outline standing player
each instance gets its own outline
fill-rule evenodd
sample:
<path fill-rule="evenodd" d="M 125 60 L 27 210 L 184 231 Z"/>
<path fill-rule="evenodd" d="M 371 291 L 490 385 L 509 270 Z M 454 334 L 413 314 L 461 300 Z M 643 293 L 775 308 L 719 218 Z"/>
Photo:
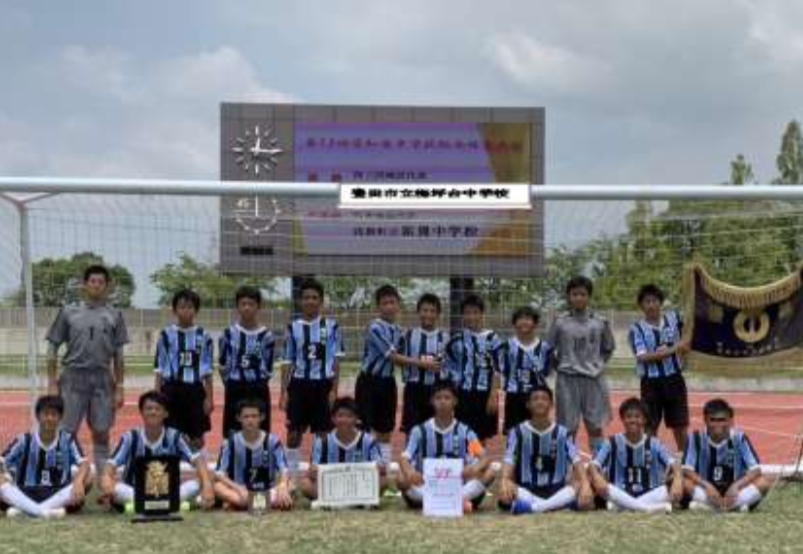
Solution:
<path fill-rule="evenodd" d="M 407 435 L 413 427 L 422 423 L 431 418 L 434 414 L 431 399 L 435 384 L 440 381 L 449 379 L 449 375 L 444 369 L 442 362 L 449 334 L 437 326 L 441 311 L 441 300 L 434 294 L 426 293 L 419 298 L 416 308 L 419 318 L 420 325 L 405 332 L 403 342 L 403 354 L 406 359 L 403 363 L 404 397 L 401 430 Z"/>
<path fill-rule="evenodd" d="M 758 456 L 747 436 L 741 431 L 733 429 L 734 410 L 726 401 L 718 398 L 708 401 L 703 409 L 706 430 L 693 432 L 689 437 L 683 463 L 686 494 L 691 498 L 690 509 L 705 508 L 719 511 L 748 510 L 756 506 L 771 487 L 771 481 L 762 474 Z"/>
<path fill-rule="evenodd" d="M 339 360 L 344 354 L 342 339 L 339 327 L 335 319 L 321 316 L 324 299 L 324 286 L 317 281 L 311 279 L 302 281 L 300 288 L 302 317 L 293 321 L 288 325 L 285 339 L 280 406 L 287 414 L 287 459 L 290 471 L 294 474 L 298 472 L 303 434 L 307 429 L 316 434 L 326 433 L 331 426 L 330 406 L 337 393 L 339 370 Z"/>
<path fill-rule="evenodd" d="M 540 513 L 563 509 L 576 504 L 585 510 L 593 505 L 593 496 L 584 466 L 568 430 L 552 421 L 553 392 L 543 384 L 531 388 L 526 405 L 531 415 L 528 420 L 515 426 L 508 433 L 507 446 L 500 488 L 500 509 L 511 509 L 513 514 Z"/>
<path fill-rule="evenodd" d="M 235 300 L 238 317 L 238 322 L 226 329 L 220 338 L 219 357 L 221 375 L 224 385 L 224 410 L 222 434 L 224 439 L 231 433 L 240 429 L 237 417 L 237 408 L 240 402 L 247 399 L 258 399 L 265 403 L 266 413 L 261 429 L 270 434 L 270 392 L 268 383 L 272 375 L 275 340 L 273 334 L 260 323 L 259 315 L 262 304 L 262 295 L 256 287 L 242 286 L 235 292 Z"/>
<path fill-rule="evenodd" d="M 451 338 L 446 349 L 446 362 L 454 383 L 458 389 L 457 418 L 475 432 L 482 442 L 496 435 L 498 428 L 498 401 L 497 397 L 500 384 L 498 357 L 501 342 L 496 332 L 484 328 L 484 302 L 478 295 L 470 294 L 464 298 L 461 308 L 464 328 L 461 332 Z"/>
<path fill-rule="evenodd" d="M 48 394 L 61 396 L 64 401 L 64 415 L 61 426 L 75 437 L 85 416 L 92 435 L 93 453 L 96 471 L 100 472 L 105 465 L 109 452 L 109 433 L 115 419 L 115 411 L 124 405 L 124 372 L 123 349 L 128 340 L 128 333 L 121 311 L 105 303 L 111 275 L 103 265 L 93 265 L 86 268 L 83 277 L 85 300 L 82 304 L 62 308 L 47 335 L 47 340 L 50 345 L 48 357 Z M 65 370 L 58 376 L 58 350 L 65 342 L 68 347 L 62 361 Z"/>
<path fill-rule="evenodd" d="M 59 428 L 64 411 L 64 403 L 59 396 L 43 396 L 38 399 L 35 408 L 39 430 L 19 435 L 0 457 L 0 500 L 8 505 L 7 516 L 11 517 L 23 513 L 32 517 L 48 518 L 64 516 L 66 508 L 79 509 L 83 504 L 86 490 L 91 482 L 89 462 L 85 459 L 78 444 L 73 435 Z"/>
<path fill-rule="evenodd" d="M 155 360 L 155 390 L 163 393 L 168 401 L 168 419 L 165 425 L 176 429 L 186 436 L 191 447 L 196 451 L 204 447 L 204 434 L 211 429 L 210 415 L 213 410 L 213 342 L 211 336 L 202 328 L 195 325 L 195 318 L 201 304 L 200 296 L 192 290 L 182 289 L 175 294 L 172 300 L 172 306 L 177 322 L 162 330 L 157 345 Z"/>
<path fill-rule="evenodd" d="M 602 445 L 589 467 L 593 487 L 597 495 L 609 502 L 610 509 L 622 509 L 639 512 L 654 513 L 671 512 L 673 504 L 679 503 L 683 495 L 683 483 L 680 463 L 672 456 L 658 439 L 645 433 L 647 409 L 638 398 L 629 398 L 621 404 L 619 412 L 625 431 L 612 437 Z"/>
<path fill-rule="evenodd" d="M 380 316 L 372 321 L 366 333 L 362 368 L 357 380 L 355 391 L 361 421 L 365 429 L 372 432 L 379 445 L 383 460 L 388 465 L 391 461 L 391 436 L 396 423 L 397 387 L 394 372 L 394 361 L 398 359 L 402 336 L 401 327 L 395 323 L 400 310 L 401 298 L 396 288 L 389 284 L 379 287 L 375 293 L 375 300 Z"/>
<path fill-rule="evenodd" d="M 531 412 L 528 408 L 530 392 L 538 387 L 546 386 L 546 379 L 549 373 L 551 349 L 547 343 L 539 339 L 536 334 L 540 316 L 537 311 L 529 307 L 521 307 L 514 311 L 512 319 L 515 335 L 503 343 L 499 355 L 499 364 L 502 377 L 502 389 L 504 393 L 505 405 L 503 428 L 505 432 L 530 418 Z"/>
<path fill-rule="evenodd" d="M 464 461 L 463 481 L 464 513 L 470 513 L 481 504 L 487 488 L 493 481 L 494 475 L 484 449 L 476 434 L 466 425 L 455 418 L 455 410 L 458 398 L 452 384 L 448 382 L 436 384 L 432 399 L 434 410 L 434 417 L 426 422 L 413 428 L 410 434 L 407 446 L 400 459 L 401 470 L 397 479 L 397 485 L 408 505 L 412 508 L 421 508 L 423 501 L 423 468 L 425 459 L 460 459 Z"/>
<path fill-rule="evenodd" d="M 330 464 L 372 462 L 377 464 L 380 475 L 380 487 L 383 491 L 386 485 L 385 464 L 382 458 L 378 443 L 374 441 L 370 434 L 360 431 L 357 426 L 357 409 L 356 402 L 350 397 L 337 398 L 332 408 L 332 419 L 334 426 L 334 430 L 326 435 L 316 437 L 313 445 L 310 466 L 306 476 L 301 480 L 300 487 L 305 496 L 313 501 L 317 498 L 318 488 L 317 480 L 318 466 Z"/>
<path fill-rule="evenodd" d="M 193 453 L 180 433 L 176 430 L 165 426 L 167 416 L 167 401 L 163 394 L 155 391 L 148 391 L 140 396 L 138 405 L 143 425 L 124 434 L 102 474 L 101 485 L 102 499 L 128 511 L 133 510 L 134 492 L 136 484 L 135 463 L 137 459 L 153 456 L 179 456 L 182 461 L 193 464 L 199 478 L 183 482 L 180 489 L 181 501 L 188 501 L 196 497 L 200 491 L 201 506 L 209 508 L 214 504 L 214 490 L 204 456 L 200 453 Z M 121 481 L 117 480 L 118 470 L 122 470 Z"/>
<path fill-rule="evenodd" d="M 585 423 L 591 451 L 595 453 L 604 441 L 604 428 L 611 420 L 610 394 L 607 378 L 604 374 L 606 364 L 615 349 L 614 339 L 608 320 L 589 310 L 589 302 L 593 292 L 593 282 L 584 276 L 571 278 L 566 287 L 567 298 L 570 308 L 569 313 L 559 316 L 553 324 L 548 334 L 547 341 L 556 350 L 557 366 L 556 394 L 557 404 L 557 422 L 569 429 L 574 437 L 577 433 L 581 418 Z"/>
<path fill-rule="evenodd" d="M 223 503 L 225 509 L 238 510 L 248 509 L 250 493 L 268 493 L 272 509 L 289 510 L 293 506 L 290 475 L 281 443 L 276 435 L 263 431 L 260 427 L 266 411 L 264 403 L 258 399 L 247 399 L 240 402 L 238 409 L 238 420 L 242 430 L 229 436 L 223 443 L 217 467 L 217 477 L 214 487 L 217 498 Z"/>
<path fill-rule="evenodd" d="M 689 351 L 689 343 L 681 338 L 683 326 L 682 320 L 676 311 L 661 311 L 665 297 L 663 291 L 653 284 L 641 286 L 637 298 L 638 304 L 645 317 L 633 324 L 629 332 L 629 342 L 636 360 L 636 371 L 641 380 L 641 398 L 649 411 L 648 430 L 650 434 L 657 435 L 662 419 L 673 433 L 678 450 L 684 451 L 689 422 L 689 416 L 687 388 L 683 374 L 683 355 Z"/>

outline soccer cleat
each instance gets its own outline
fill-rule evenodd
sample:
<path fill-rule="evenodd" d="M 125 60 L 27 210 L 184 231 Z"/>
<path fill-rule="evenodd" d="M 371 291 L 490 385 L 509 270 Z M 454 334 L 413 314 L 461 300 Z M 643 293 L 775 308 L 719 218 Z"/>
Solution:
<path fill-rule="evenodd" d="M 532 504 L 526 501 L 517 499 L 513 503 L 510 510 L 512 515 L 521 515 L 534 513 L 533 512 Z"/>
<path fill-rule="evenodd" d="M 23 515 L 21 511 L 20 510 L 16 508 L 11 507 L 7 509 L 6 513 L 6 517 L 9 518 L 15 518 L 19 517 Z"/>
<path fill-rule="evenodd" d="M 128 502 L 124 504 L 124 513 L 126 514 L 133 515 L 135 512 L 135 506 L 133 502 Z"/>
<path fill-rule="evenodd" d="M 179 508 L 180 512 L 189 512 L 193 509 L 191 502 L 187 501 L 182 501 L 180 504 Z"/>

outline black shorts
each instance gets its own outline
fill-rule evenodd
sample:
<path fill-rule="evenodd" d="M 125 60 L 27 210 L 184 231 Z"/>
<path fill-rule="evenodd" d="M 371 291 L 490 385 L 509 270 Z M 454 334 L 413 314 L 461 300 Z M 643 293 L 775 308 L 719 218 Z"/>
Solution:
<path fill-rule="evenodd" d="M 528 393 L 505 393 L 504 421 L 503 425 L 504 433 L 507 434 L 510 429 L 525 421 L 530 420 L 530 415 L 526 405 L 528 397 Z"/>
<path fill-rule="evenodd" d="M 667 377 L 641 379 L 641 399 L 647 407 L 649 416 L 648 426 L 653 432 L 657 432 L 662 420 L 668 428 L 688 427 L 689 423 L 688 395 L 685 380 L 682 374 L 675 374 Z"/>
<path fill-rule="evenodd" d="M 364 430 L 384 434 L 393 432 L 395 427 L 397 406 L 397 385 L 394 377 L 376 377 L 366 373 L 362 373 L 358 376 L 355 388 L 355 394 L 361 422 Z"/>
<path fill-rule="evenodd" d="M 401 429 L 403 433 L 408 434 L 413 427 L 423 423 L 433 417 L 434 411 L 431 400 L 432 394 L 434 389 L 434 385 L 427 385 L 419 383 L 407 383 L 404 388 L 403 397 L 403 405 Z"/>
<path fill-rule="evenodd" d="M 468 426 L 472 430 L 476 433 L 480 440 L 485 440 L 495 436 L 498 431 L 498 418 L 496 413 L 492 414 L 487 414 L 487 407 L 490 391 L 470 391 L 460 390 L 458 396 L 457 414 L 457 419 Z"/>
<path fill-rule="evenodd" d="M 266 433 L 270 433 L 271 423 L 271 408 L 270 391 L 267 382 L 256 382 L 250 383 L 231 381 L 224 384 L 224 409 L 222 435 L 225 440 L 232 432 L 240 431 L 241 427 L 237 419 L 237 410 L 240 402 L 246 399 L 257 399 L 262 401 L 265 405 L 266 412 L 261 427 Z"/>
<path fill-rule="evenodd" d="M 202 383 L 193 384 L 168 382 L 163 384 L 162 391 L 168 402 L 168 417 L 166 421 L 166 425 L 174 428 L 191 439 L 202 439 L 205 433 L 211 430 L 211 424 L 210 417 L 204 412 L 204 402 L 206 398 L 206 392 Z"/>
<path fill-rule="evenodd" d="M 332 389 L 332 381 L 328 379 L 322 380 L 292 379 L 288 385 L 287 396 L 287 426 L 288 430 L 303 432 L 309 429 L 313 433 L 322 433 L 327 432 L 332 428 L 329 396 Z"/>

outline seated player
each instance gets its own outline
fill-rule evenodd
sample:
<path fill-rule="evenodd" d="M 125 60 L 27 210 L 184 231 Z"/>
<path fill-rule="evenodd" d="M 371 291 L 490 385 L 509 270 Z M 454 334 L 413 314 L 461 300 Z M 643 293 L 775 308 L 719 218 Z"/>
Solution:
<path fill-rule="evenodd" d="M 7 516 L 12 517 L 22 514 L 40 518 L 62 517 L 68 509 L 79 509 L 83 504 L 87 488 L 91 486 L 90 463 L 85 459 L 77 442 L 71 433 L 58 429 L 65 409 L 62 399 L 57 396 L 43 396 L 38 399 L 34 409 L 38 424 L 38 431 L 18 435 L 0 458 L 0 502 L 8 505 Z"/>
<path fill-rule="evenodd" d="M 317 499 L 317 472 L 318 466 L 329 464 L 344 463 L 373 462 L 377 464 L 380 474 L 380 487 L 383 492 L 386 486 L 385 466 L 378 443 L 374 440 L 370 434 L 359 430 L 357 426 L 358 419 L 356 401 L 350 397 L 343 397 L 336 400 L 332 407 L 332 422 L 335 430 L 325 435 L 316 437 L 313 445 L 310 466 L 307 473 L 300 482 L 300 487 L 305 496 L 312 500 Z"/>
<path fill-rule="evenodd" d="M 202 454 L 192 452 L 182 435 L 173 428 L 165 427 L 164 423 L 168 416 L 166 399 L 163 394 L 155 391 L 148 391 L 140 396 L 138 404 L 143 426 L 129 431 L 122 436 L 118 445 L 106 466 L 101 480 L 102 500 L 129 512 L 133 511 L 135 483 L 135 461 L 141 458 L 166 455 L 179 457 L 183 461 L 194 465 L 198 478 L 186 481 L 181 484 L 180 495 L 182 502 L 191 500 L 198 496 L 200 486 L 200 505 L 206 509 L 214 504 L 214 491 L 211 478 Z M 118 483 L 118 470 L 122 470 L 122 476 Z"/>
<path fill-rule="evenodd" d="M 526 406 L 530 414 L 530 419 L 508 430 L 507 447 L 501 481 L 499 506 L 503 509 L 510 509 L 513 514 L 542 513 L 567 508 L 576 504 L 583 509 L 589 509 L 593 503 L 593 495 L 584 467 L 573 441 L 566 428 L 554 422 L 551 417 L 554 400 L 552 391 L 544 385 L 537 385 L 529 392 Z"/>
<path fill-rule="evenodd" d="M 490 460 L 486 457 L 484 448 L 475 433 L 467 426 L 455 418 L 455 411 L 457 403 L 457 394 L 452 384 L 448 382 L 435 384 L 432 399 L 435 414 L 433 418 L 413 428 L 410 434 L 407 446 L 400 459 L 400 471 L 397 481 L 397 485 L 409 507 L 420 508 L 423 503 L 423 473 L 424 459 L 441 459 L 445 458 L 462 459 L 465 464 L 463 476 L 464 513 L 470 513 L 480 505 L 484 497 L 487 486 L 494 480 L 494 472 L 489 468 Z"/>
<path fill-rule="evenodd" d="M 657 438 L 647 435 L 645 431 L 648 416 L 646 406 L 637 398 L 629 398 L 622 403 L 619 412 L 625 431 L 610 438 L 603 443 L 589 467 L 592 485 L 597 495 L 608 502 L 609 509 L 619 509 L 649 513 L 671 512 L 673 503 L 679 503 L 683 494 L 683 483 L 680 465 Z"/>
<path fill-rule="evenodd" d="M 217 467 L 216 480 L 214 487 L 217 498 L 222 502 L 225 509 L 238 510 L 246 510 L 249 506 L 249 495 L 253 492 L 268 492 L 272 509 L 289 510 L 293 507 L 290 477 L 284 450 L 278 438 L 273 434 L 269 434 L 260 429 L 265 416 L 266 406 L 260 399 L 250 398 L 240 402 L 237 417 L 241 430 L 232 434 L 223 443 Z"/>
<path fill-rule="evenodd" d="M 692 509 L 709 509 L 719 511 L 748 510 L 758 505 L 771 486 L 770 480 L 762 474 L 757 454 L 748 438 L 743 432 L 733 429 L 734 410 L 725 400 L 717 398 L 706 403 L 703 409 L 706 431 L 695 431 L 689 435 L 683 462 L 684 487 Z"/>

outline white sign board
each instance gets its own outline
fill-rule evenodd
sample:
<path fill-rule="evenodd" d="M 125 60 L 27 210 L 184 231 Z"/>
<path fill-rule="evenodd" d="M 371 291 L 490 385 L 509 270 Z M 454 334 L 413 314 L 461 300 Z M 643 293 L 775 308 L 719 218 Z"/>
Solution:
<path fill-rule="evenodd" d="M 317 466 L 318 499 L 313 504 L 313 508 L 343 508 L 361 506 L 378 506 L 380 502 L 380 489 L 379 472 L 376 463 L 347 463 L 345 464 L 328 464 Z"/>
<path fill-rule="evenodd" d="M 463 482 L 462 475 L 464 467 L 463 460 L 455 459 L 424 459 L 424 481 L 423 512 L 425 516 L 434 517 L 463 517 Z"/>

